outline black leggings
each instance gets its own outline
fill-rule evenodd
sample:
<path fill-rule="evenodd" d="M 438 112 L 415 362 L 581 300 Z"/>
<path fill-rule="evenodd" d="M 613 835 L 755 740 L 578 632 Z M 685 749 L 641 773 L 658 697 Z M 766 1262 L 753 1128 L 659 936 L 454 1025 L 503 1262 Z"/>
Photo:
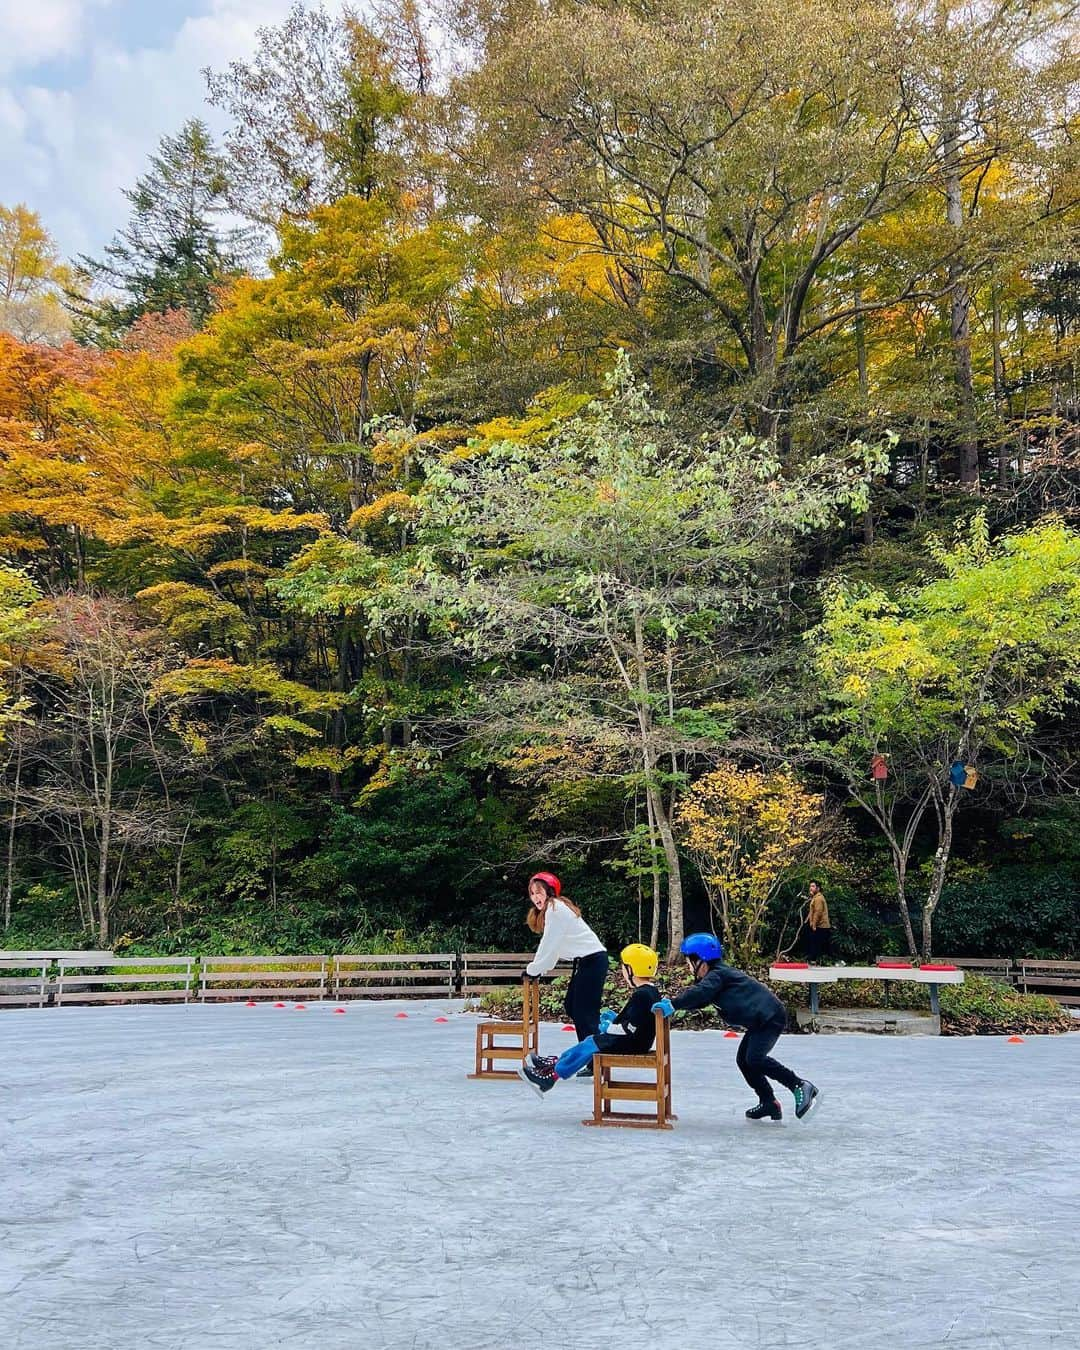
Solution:
<path fill-rule="evenodd" d="M 572 973 L 565 1000 L 565 1007 L 568 1018 L 574 1024 L 579 1042 L 598 1032 L 604 984 L 609 970 L 609 959 L 606 951 L 600 951 L 574 960 Z"/>
<path fill-rule="evenodd" d="M 786 1017 L 779 1017 L 757 1028 L 747 1029 L 742 1037 L 736 1057 L 736 1063 L 748 1084 L 755 1092 L 762 1103 L 771 1103 L 774 1099 L 774 1093 L 768 1080 L 773 1079 L 792 1091 L 801 1080 L 789 1069 L 770 1057 L 769 1053 L 786 1027 Z"/>

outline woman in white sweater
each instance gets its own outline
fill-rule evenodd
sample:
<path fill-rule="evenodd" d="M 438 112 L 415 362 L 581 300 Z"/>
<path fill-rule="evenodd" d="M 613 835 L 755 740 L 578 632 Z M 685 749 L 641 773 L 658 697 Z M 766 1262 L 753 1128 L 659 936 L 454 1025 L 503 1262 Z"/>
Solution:
<path fill-rule="evenodd" d="M 530 908 L 525 920 L 532 931 L 541 934 L 541 940 L 535 956 L 526 968 L 526 977 L 537 978 L 550 972 L 560 960 L 572 960 L 573 968 L 565 1003 L 567 1017 L 574 1023 L 579 1042 L 598 1033 L 604 983 L 609 969 L 608 955 L 597 936 L 581 917 L 579 908 L 561 895 L 561 883 L 555 874 L 543 872 L 533 876 L 529 883 Z"/>

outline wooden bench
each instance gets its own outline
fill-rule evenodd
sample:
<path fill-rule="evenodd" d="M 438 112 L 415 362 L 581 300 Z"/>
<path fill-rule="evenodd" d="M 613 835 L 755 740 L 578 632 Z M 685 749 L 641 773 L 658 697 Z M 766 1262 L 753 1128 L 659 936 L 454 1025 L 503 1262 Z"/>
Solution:
<path fill-rule="evenodd" d="M 972 974 L 981 975 L 999 982 L 1011 985 L 1015 983 L 1017 974 L 1013 960 L 1005 958 L 969 958 L 945 956 L 935 960 L 934 964 L 950 964 Z"/>
<path fill-rule="evenodd" d="M 525 967 L 533 960 L 535 953 L 464 952 L 460 956 L 460 992 L 462 997 L 473 1000 L 485 994 L 504 990 L 520 981 Z M 570 963 L 560 962 L 551 973 L 551 977 L 569 975 L 572 968 Z"/>
<path fill-rule="evenodd" d="M 48 958 L 33 956 L 13 958 L 7 955 L 0 957 L 0 1005 L 44 1008 L 47 992 L 47 973 L 49 965 Z"/>
<path fill-rule="evenodd" d="M 105 960 L 92 960 L 79 956 L 73 959 L 60 961 L 56 987 L 56 1006 L 110 1003 L 189 1001 L 192 991 L 192 976 L 195 957 L 166 957 L 112 958 Z"/>
<path fill-rule="evenodd" d="M 535 980 L 527 979 L 522 981 L 522 1017 L 521 1021 L 503 1020 L 484 1020 L 476 1026 L 475 1071 L 467 1076 L 471 1079 L 494 1080 L 516 1080 L 518 1076 L 516 1065 L 521 1064 L 529 1052 L 538 1053 L 539 1021 L 539 983 Z M 495 1068 L 497 1062 L 514 1061 L 515 1067 L 508 1069 Z"/>
<path fill-rule="evenodd" d="M 658 1012 L 656 1017 L 656 1036 L 653 1052 L 643 1055 L 627 1055 L 611 1053 L 598 1053 L 593 1058 L 594 1082 L 593 1116 L 581 1122 L 588 1126 L 606 1126 L 645 1129 L 670 1129 L 677 1118 L 672 1111 L 671 1082 L 670 1025 L 668 1019 Z M 627 1101 L 648 1103 L 652 1109 L 631 1111 L 618 1109 L 618 1104 Z M 651 1078 L 628 1078 L 615 1075 L 624 1070 L 645 1071 L 652 1074 Z"/>
<path fill-rule="evenodd" d="M 932 964 L 952 965 L 972 974 L 985 976 L 1002 983 L 1011 984 L 1015 983 L 1016 975 L 1013 960 L 1005 958 L 972 958 L 945 956 L 936 959 Z M 906 958 L 891 956 L 879 956 L 878 961 L 900 961 Z"/>
<path fill-rule="evenodd" d="M 929 963 L 922 969 L 902 960 L 883 959 L 873 966 L 833 966 L 815 967 L 802 962 L 774 963 L 769 969 L 769 979 L 779 982 L 805 983 L 809 986 L 811 1014 L 816 1016 L 819 1011 L 819 988 L 821 984 L 849 980 L 903 981 L 928 985 L 930 994 L 931 1011 L 934 1016 L 940 1016 L 939 989 L 942 984 L 963 984 L 964 972 L 951 963 Z"/>
<path fill-rule="evenodd" d="M 1022 959 L 1018 962 L 1019 986 L 1023 993 L 1049 995 L 1064 1006 L 1080 1006 L 1080 962 Z"/>
<path fill-rule="evenodd" d="M 201 963 L 199 1001 L 243 999 L 299 999 L 318 1001 L 326 997 L 329 960 L 326 956 L 272 956 L 204 957 Z"/>
<path fill-rule="evenodd" d="M 412 997 L 436 995 L 449 998 L 455 996 L 457 980 L 457 953 L 346 955 L 335 956 L 332 961 L 332 996 L 338 1000 L 349 997 Z"/>

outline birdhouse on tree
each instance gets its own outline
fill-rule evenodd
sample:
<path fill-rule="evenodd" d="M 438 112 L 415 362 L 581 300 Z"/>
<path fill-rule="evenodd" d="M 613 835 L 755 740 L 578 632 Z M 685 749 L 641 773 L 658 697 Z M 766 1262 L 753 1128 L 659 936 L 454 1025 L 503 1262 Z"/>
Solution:
<path fill-rule="evenodd" d="M 876 782 L 884 782 L 888 777 L 888 767 L 885 759 L 881 754 L 876 754 L 871 758 L 870 771 L 872 780 Z"/>

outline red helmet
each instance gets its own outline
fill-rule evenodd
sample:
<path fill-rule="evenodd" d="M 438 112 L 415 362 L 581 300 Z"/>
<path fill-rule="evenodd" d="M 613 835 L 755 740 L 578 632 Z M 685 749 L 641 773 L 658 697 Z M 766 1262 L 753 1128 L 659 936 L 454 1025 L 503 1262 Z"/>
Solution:
<path fill-rule="evenodd" d="M 533 881 L 540 881 L 550 887 L 556 897 L 561 896 L 561 883 L 558 877 L 549 872 L 539 872 L 530 878 L 530 886 Z"/>

